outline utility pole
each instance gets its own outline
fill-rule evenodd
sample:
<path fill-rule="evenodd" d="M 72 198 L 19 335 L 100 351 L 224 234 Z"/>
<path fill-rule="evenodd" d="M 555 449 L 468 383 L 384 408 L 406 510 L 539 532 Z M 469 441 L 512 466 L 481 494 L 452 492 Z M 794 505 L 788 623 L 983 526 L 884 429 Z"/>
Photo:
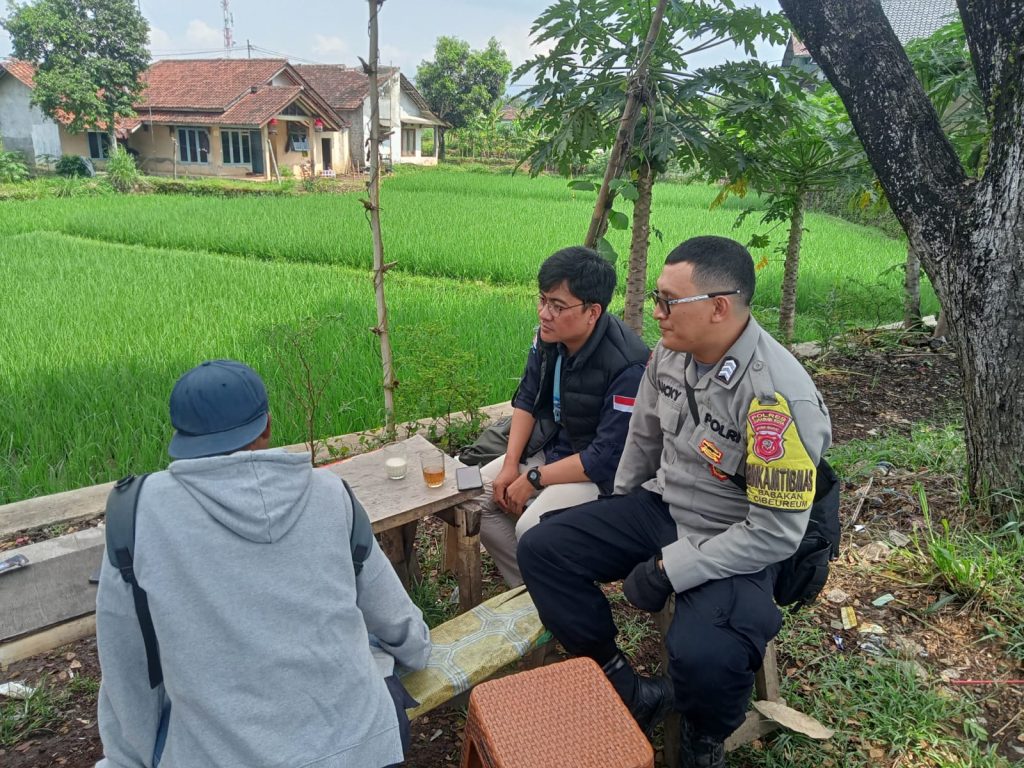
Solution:
<path fill-rule="evenodd" d="M 388 327 L 387 310 L 384 291 L 384 274 L 394 264 L 385 264 L 380 218 L 380 123 L 378 69 L 379 63 L 378 12 L 385 0 L 368 0 L 370 17 L 369 26 L 370 43 L 368 64 L 364 62 L 364 69 L 369 79 L 370 113 L 370 132 L 369 151 L 370 179 L 368 183 L 368 201 L 364 202 L 369 211 L 373 245 L 374 282 L 377 311 L 377 325 L 373 330 L 380 339 L 383 375 L 386 433 L 393 439 L 395 431 L 394 392 L 396 385 Z"/>
<path fill-rule="evenodd" d="M 223 12 L 223 39 L 226 55 L 230 57 L 232 49 L 234 45 L 233 34 L 233 16 L 230 11 L 229 6 L 229 0 L 221 0 L 221 5 Z"/>

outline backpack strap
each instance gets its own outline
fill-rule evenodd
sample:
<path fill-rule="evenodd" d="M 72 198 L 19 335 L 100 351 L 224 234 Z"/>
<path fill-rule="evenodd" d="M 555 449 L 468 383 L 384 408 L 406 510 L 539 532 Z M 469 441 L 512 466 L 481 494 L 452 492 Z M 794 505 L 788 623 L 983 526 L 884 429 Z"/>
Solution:
<path fill-rule="evenodd" d="M 350 545 L 355 574 L 359 575 L 366 560 L 371 552 L 373 541 L 372 527 L 367 512 L 355 495 L 352 489 L 346 481 L 342 479 L 343 484 L 351 499 L 353 511 L 353 516 Z"/>
<path fill-rule="evenodd" d="M 148 475 L 137 476 L 131 475 L 118 480 L 107 499 L 105 519 L 105 535 L 108 560 L 120 573 L 123 580 L 131 586 L 136 612 L 146 651 L 148 674 L 151 688 L 155 688 L 163 681 L 159 653 L 159 648 L 149 609 L 146 592 L 139 586 L 135 577 L 133 564 L 138 497 L 142 486 Z"/>

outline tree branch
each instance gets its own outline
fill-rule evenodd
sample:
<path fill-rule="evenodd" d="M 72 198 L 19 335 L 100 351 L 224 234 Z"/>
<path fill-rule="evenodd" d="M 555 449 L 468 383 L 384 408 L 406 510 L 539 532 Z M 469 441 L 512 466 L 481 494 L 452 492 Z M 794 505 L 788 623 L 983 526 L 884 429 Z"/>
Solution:
<path fill-rule="evenodd" d="M 943 132 L 934 109 L 877 0 L 780 0 L 780 4 L 799 35 L 842 99 L 893 210 L 932 273 L 942 255 L 925 243 L 948 242 L 958 222 L 948 214 L 971 204 L 970 183 L 951 144 Z"/>
<path fill-rule="evenodd" d="M 993 91 L 1000 82 L 1007 82 L 1004 68 L 1021 55 L 1021 47 L 1024 36 L 1024 8 L 1018 0 L 957 0 L 975 71 L 987 110 L 991 110 L 994 97 Z"/>

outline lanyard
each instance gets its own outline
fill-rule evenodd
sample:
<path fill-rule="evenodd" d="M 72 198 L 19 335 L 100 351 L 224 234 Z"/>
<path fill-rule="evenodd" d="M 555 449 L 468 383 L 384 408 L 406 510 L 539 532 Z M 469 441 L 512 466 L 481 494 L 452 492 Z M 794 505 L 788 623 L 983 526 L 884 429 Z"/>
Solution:
<path fill-rule="evenodd" d="M 560 382 L 562 359 L 562 355 L 559 354 L 555 365 L 553 389 L 553 413 L 554 421 L 560 425 L 561 422 L 560 387 Z"/>

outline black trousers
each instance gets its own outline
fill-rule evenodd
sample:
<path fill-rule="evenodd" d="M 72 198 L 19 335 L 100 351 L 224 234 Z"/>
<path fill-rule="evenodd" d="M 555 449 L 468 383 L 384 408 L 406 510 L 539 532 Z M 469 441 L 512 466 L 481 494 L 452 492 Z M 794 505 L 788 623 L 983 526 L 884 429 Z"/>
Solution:
<path fill-rule="evenodd" d="M 626 496 L 610 497 L 547 515 L 520 539 L 517 554 L 520 570 L 543 623 L 572 655 L 589 656 L 602 665 L 617 652 L 615 627 L 609 604 L 598 584 L 622 579 L 639 563 L 651 558 L 677 539 L 677 528 L 661 496 L 641 489 Z M 675 707 L 701 731 L 722 740 L 744 720 L 756 672 L 762 663 L 766 645 L 782 627 L 782 616 L 773 599 L 774 567 L 757 573 L 711 581 L 677 595 L 675 614 L 666 639 L 675 694 Z"/>

